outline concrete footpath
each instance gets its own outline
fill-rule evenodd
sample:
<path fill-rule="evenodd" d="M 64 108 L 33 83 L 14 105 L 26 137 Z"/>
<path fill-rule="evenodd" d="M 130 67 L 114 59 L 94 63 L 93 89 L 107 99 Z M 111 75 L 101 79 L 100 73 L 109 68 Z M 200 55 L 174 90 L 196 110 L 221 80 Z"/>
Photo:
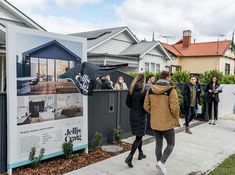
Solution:
<path fill-rule="evenodd" d="M 220 119 L 217 124 L 218 125 L 213 126 L 206 123 L 196 127 L 192 129 L 193 134 L 191 135 L 186 134 L 183 132 L 176 134 L 176 143 L 175 148 L 166 165 L 167 169 L 167 175 L 187 175 L 193 172 L 207 172 L 215 167 L 230 155 L 235 153 L 235 121 L 230 120 L 226 120 Z M 72 172 L 66 174 L 69 175 L 157 175 L 158 173 L 156 167 L 156 160 L 154 151 L 155 149 L 155 143 L 153 142 L 143 146 L 144 153 L 147 155 L 147 158 L 141 161 L 137 160 L 137 153 L 135 156 L 134 161 L 133 159 L 134 168 L 128 168 L 124 161 L 128 154 L 129 153 L 125 153 L 111 158 Z"/>

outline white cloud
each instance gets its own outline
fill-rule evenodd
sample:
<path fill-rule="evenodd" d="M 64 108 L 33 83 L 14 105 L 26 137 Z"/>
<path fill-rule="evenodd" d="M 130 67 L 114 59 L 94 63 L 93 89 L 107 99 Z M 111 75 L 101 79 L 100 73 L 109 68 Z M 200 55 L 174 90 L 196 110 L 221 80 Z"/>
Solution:
<path fill-rule="evenodd" d="M 52 32 L 64 34 L 78 33 L 79 32 L 96 29 L 96 27 L 94 24 L 87 22 L 76 20 L 66 17 L 57 17 L 57 16 L 32 14 L 32 15 L 29 16 L 36 21 L 39 24 L 44 27 L 47 31 Z"/>
<path fill-rule="evenodd" d="M 36 9 L 45 10 L 48 6 L 48 0 L 8 0 L 9 2 L 19 9 L 27 13 L 31 12 L 35 9 L 38 8 Z"/>
<path fill-rule="evenodd" d="M 152 35 L 152 31 L 155 31 L 156 35 L 158 38 L 160 34 L 173 36 L 177 40 L 182 37 L 182 31 L 186 29 L 191 29 L 193 33 L 193 37 L 195 37 L 200 40 L 204 40 L 206 35 L 207 39 L 212 37 L 214 39 L 218 37 L 215 37 L 219 34 L 231 35 L 232 28 L 235 28 L 235 8 L 233 0 L 196 0 L 198 1 L 192 0 L 156 0 L 125 0 L 119 5 L 115 7 L 115 11 L 117 15 L 123 23 L 133 29 L 136 34 L 142 39 L 147 36 L 148 39 L 150 39 Z"/>
<path fill-rule="evenodd" d="M 76 9 L 76 10 L 79 9 L 83 6 L 88 5 L 92 5 L 97 4 L 103 1 L 101 0 L 54 0 L 55 4 L 61 8 L 73 10 Z"/>

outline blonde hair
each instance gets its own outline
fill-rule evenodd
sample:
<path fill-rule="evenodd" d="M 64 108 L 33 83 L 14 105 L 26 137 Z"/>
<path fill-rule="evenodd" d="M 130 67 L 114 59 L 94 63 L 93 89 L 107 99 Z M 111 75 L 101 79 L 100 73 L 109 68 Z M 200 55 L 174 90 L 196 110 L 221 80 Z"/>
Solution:
<path fill-rule="evenodd" d="M 137 75 L 134 79 L 131 84 L 130 88 L 129 92 L 130 90 L 130 94 L 132 94 L 134 91 L 137 84 L 141 85 L 139 86 L 142 87 L 142 94 L 144 92 L 145 86 L 145 78 L 143 73 L 140 73 L 138 74 Z"/>

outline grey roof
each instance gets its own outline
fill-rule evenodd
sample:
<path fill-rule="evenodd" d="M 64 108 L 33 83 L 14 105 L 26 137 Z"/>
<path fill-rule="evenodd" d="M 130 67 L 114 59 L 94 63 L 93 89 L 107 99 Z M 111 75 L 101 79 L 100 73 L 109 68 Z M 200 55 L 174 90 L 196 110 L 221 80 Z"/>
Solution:
<path fill-rule="evenodd" d="M 125 29 L 129 30 L 129 32 L 131 32 L 128 27 L 125 26 L 123 27 L 109 28 L 97 30 L 91 31 L 86 32 L 76 33 L 71 34 L 71 35 L 83 37 L 87 38 L 88 42 L 88 44 L 87 48 L 89 49 L 111 37 Z M 138 41 L 138 40 L 136 37 L 135 39 Z"/>
<path fill-rule="evenodd" d="M 133 45 L 128 48 L 119 54 L 124 55 L 141 55 L 145 53 L 150 49 L 159 43 L 158 41 L 143 41 L 143 42 L 136 44 Z"/>

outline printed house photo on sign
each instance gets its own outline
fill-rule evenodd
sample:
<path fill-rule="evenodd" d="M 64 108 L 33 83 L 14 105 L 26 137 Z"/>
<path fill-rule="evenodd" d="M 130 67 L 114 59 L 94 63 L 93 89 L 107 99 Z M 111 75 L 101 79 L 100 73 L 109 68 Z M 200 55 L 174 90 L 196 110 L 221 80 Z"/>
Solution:
<path fill-rule="evenodd" d="M 19 42 L 16 53 L 17 75 L 17 125 L 23 125 L 44 122 L 48 122 L 56 120 L 65 119 L 83 116 L 83 96 L 79 92 L 73 82 L 69 80 L 63 80 L 58 77 L 63 74 L 68 70 L 76 66 L 81 62 L 82 48 L 80 44 L 76 42 L 63 40 L 56 40 L 45 37 L 21 34 L 16 34 L 17 42 Z"/>
<path fill-rule="evenodd" d="M 79 63 L 81 63 L 81 58 L 73 52 L 58 41 L 56 39 L 51 41 L 25 51 L 24 50 L 22 54 L 16 55 L 17 69 L 17 96 L 28 95 L 36 95 L 55 94 L 74 93 L 78 93 L 77 89 L 71 81 L 67 80 L 62 80 L 58 77 L 65 72 Z"/>

